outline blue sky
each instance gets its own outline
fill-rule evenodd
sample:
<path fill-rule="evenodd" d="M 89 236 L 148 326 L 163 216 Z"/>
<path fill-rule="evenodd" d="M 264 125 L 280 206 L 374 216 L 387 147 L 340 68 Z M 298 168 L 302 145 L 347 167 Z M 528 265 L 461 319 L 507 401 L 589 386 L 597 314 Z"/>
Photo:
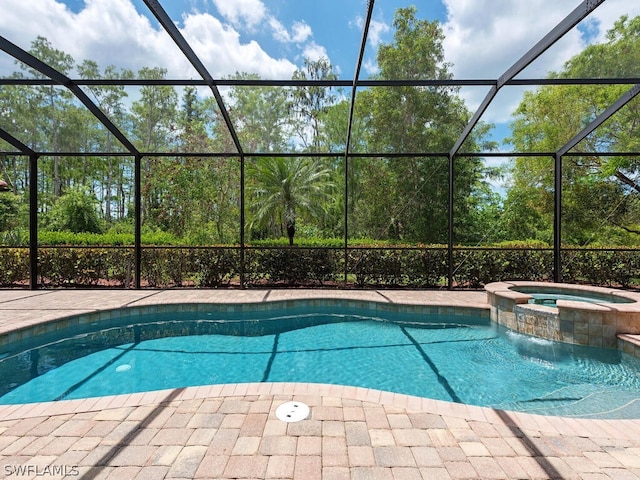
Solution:
<path fill-rule="evenodd" d="M 367 0 L 159 0 L 214 77 L 219 78 L 243 71 L 259 74 L 262 78 L 289 79 L 295 69 L 302 67 L 304 58 L 328 57 L 343 80 L 353 78 L 367 5 Z M 197 74 L 157 23 L 142 0 L 1 0 L 0 5 L 0 34 L 26 50 L 38 34 L 44 36 L 57 48 L 70 54 L 79 62 L 87 58 L 96 60 L 103 68 L 111 64 L 136 71 L 143 66 L 159 66 L 167 69 L 168 78 L 198 78 Z M 365 78 L 376 71 L 376 54 L 379 44 L 391 42 L 393 38 L 392 21 L 396 8 L 416 4 L 419 18 L 441 21 L 446 37 L 444 44 L 446 58 L 455 77 L 462 79 L 477 78 L 496 79 L 581 2 L 575 0 L 376 0 L 362 74 Z M 588 42 L 601 40 L 609 27 L 623 14 L 640 15 L 640 2 L 625 0 L 607 0 L 590 15 L 589 19 L 568 34 L 520 76 L 529 78 L 544 77 L 552 70 L 559 70 L 566 61 L 583 49 Z M 507 132 L 511 116 L 521 97 L 523 88 L 504 88 L 483 119 L 496 125 L 495 137 L 501 139 Z M 462 88 L 461 95 L 473 111 L 486 94 L 487 88 Z M 5 75 L 17 70 L 13 60 L 0 52 L 0 74 Z"/>

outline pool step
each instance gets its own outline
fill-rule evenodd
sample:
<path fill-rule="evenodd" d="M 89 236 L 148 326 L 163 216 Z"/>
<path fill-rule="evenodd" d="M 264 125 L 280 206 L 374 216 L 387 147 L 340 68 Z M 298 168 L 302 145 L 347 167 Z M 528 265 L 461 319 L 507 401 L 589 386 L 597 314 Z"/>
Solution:
<path fill-rule="evenodd" d="M 617 334 L 618 344 L 618 348 L 624 352 L 634 356 L 640 358 L 640 335 L 634 334 Z"/>

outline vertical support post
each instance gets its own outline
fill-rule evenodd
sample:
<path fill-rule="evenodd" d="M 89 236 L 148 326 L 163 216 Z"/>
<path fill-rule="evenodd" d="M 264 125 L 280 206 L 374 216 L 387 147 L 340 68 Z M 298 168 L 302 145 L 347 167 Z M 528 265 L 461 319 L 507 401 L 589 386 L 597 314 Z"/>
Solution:
<path fill-rule="evenodd" d="M 134 207 L 134 266 L 135 286 L 136 290 L 141 288 L 141 259 L 142 255 L 141 232 L 142 215 L 141 186 L 141 169 L 142 155 L 136 154 L 134 158 L 134 182 L 135 186 Z"/>
<path fill-rule="evenodd" d="M 245 157 L 243 152 L 240 155 L 240 273 L 240 287 L 245 289 Z"/>
<path fill-rule="evenodd" d="M 454 155 L 449 153 L 449 190 L 448 213 L 448 252 L 447 256 L 448 270 L 448 289 L 453 290 L 453 277 L 454 273 L 453 258 L 454 227 L 454 185 L 455 181 L 454 174 Z"/>
<path fill-rule="evenodd" d="M 349 164 L 349 156 L 348 152 L 345 152 L 344 185 L 344 284 L 346 285 L 348 281 L 349 262 L 348 235 L 348 213 L 349 191 L 348 186 Z"/>
<path fill-rule="evenodd" d="M 553 274 L 554 282 L 562 282 L 562 267 L 561 256 L 562 236 L 561 232 L 562 216 L 562 155 L 557 153 L 554 155 L 554 270 Z"/>
<path fill-rule="evenodd" d="M 29 286 L 31 290 L 35 290 L 39 288 L 38 281 L 38 155 L 34 153 L 29 155 L 29 247 L 29 263 L 30 267 L 29 282 Z"/>

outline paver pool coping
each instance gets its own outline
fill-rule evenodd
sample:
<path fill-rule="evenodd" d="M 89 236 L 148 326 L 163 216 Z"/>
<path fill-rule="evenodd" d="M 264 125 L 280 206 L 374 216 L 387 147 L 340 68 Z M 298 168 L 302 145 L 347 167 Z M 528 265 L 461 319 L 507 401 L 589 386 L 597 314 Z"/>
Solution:
<path fill-rule="evenodd" d="M 142 479 L 154 472 L 155 478 L 242 478 L 242 463 L 255 460 L 265 475 L 279 471 L 283 479 L 303 476 L 298 466 L 315 464 L 305 473 L 304 478 L 393 478 L 515 478 L 623 478 L 640 478 L 640 420 L 598 420 L 543 416 L 498 410 L 348 386 L 296 383 L 248 383 L 206 386 L 85 399 L 23 405 L 0 406 L 0 465 L 10 465 L 18 459 L 46 457 L 50 463 L 80 455 L 79 444 L 113 442 L 112 437 L 86 439 L 92 429 L 75 432 L 77 443 L 66 449 L 59 445 L 57 453 L 45 455 L 53 445 L 35 451 L 35 442 L 61 438 L 53 431 L 36 438 L 31 433 L 47 422 L 81 422 L 87 428 L 103 423 L 129 425 L 133 416 L 162 407 L 164 426 L 155 429 L 167 436 L 178 431 L 169 424 L 178 421 L 167 413 L 191 409 L 214 402 L 222 409 L 225 421 L 238 424 L 229 430 L 241 435 L 229 449 L 217 452 L 211 444 L 195 446 L 193 437 L 176 447 L 175 460 L 158 471 L 150 453 L 146 460 L 131 460 L 131 465 L 113 465 L 109 459 L 104 466 L 106 474 L 131 469 L 128 478 Z M 57 318 L 115 308 L 172 303 L 238 303 L 301 299 L 346 299 L 405 304 L 450 306 L 487 309 L 486 292 L 306 290 L 266 290 L 202 291 L 196 290 L 130 291 L 79 290 L 31 291 L 0 290 L 0 332 L 49 321 Z M 311 404 L 312 419 L 305 427 L 279 426 L 273 413 L 278 403 L 293 398 Z M 257 408 L 263 408 L 264 423 L 254 439 L 260 445 L 251 456 L 242 453 L 248 446 L 240 446 L 243 428 Z M 294 435 L 298 450 L 285 455 L 265 454 L 277 437 L 283 442 Z M 181 476 L 172 470 L 179 459 L 197 452 L 200 456 L 190 476 Z M 349 429 L 357 424 L 368 430 L 368 445 L 351 445 Z M 301 455 L 300 447 L 310 441 L 309 436 L 318 436 L 322 447 L 313 458 Z M 126 435 L 118 443 L 118 452 L 142 452 Z M 215 460 L 224 463 L 214 476 L 204 465 Z M 195 429 L 199 436 L 223 432 L 224 423 L 216 429 Z M 145 452 L 160 452 L 157 438 L 146 443 Z M 299 436 L 312 425 L 323 425 L 313 434 Z M 330 455 L 334 447 L 344 452 L 341 457 Z M 80 464 L 84 472 L 97 466 Z M 431 449 L 439 454 L 438 460 L 431 458 Z M 376 410 L 382 417 L 368 418 Z M 90 449 L 86 450 L 85 462 L 89 463 Z M 68 442 L 71 437 L 68 431 L 63 436 Z M 289 471 L 276 468 L 291 465 Z"/>

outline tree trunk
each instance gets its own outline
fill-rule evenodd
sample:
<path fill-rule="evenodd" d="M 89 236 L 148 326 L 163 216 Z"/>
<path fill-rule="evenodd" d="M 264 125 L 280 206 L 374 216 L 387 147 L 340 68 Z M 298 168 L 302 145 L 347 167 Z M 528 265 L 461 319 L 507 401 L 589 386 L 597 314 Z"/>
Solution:
<path fill-rule="evenodd" d="M 287 233 L 289 240 L 289 246 L 293 246 L 294 244 L 295 227 L 295 223 L 288 223 L 287 226 Z"/>

